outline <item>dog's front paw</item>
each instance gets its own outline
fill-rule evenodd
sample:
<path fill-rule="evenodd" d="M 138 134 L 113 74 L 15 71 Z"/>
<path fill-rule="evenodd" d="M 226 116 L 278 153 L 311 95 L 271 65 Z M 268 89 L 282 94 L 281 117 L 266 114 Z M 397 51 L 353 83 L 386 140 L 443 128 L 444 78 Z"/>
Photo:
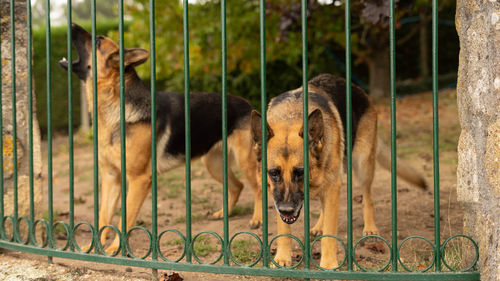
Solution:
<path fill-rule="evenodd" d="M 212 217 L 214 219 L 222 219 L 223 217 L 223 209 L 222 209 L 218 211 L 213 214 Z"/>
<path fill-rule="evenodd" d="M 363 236 L 372 235 L 379 235 L 379 231 L 378 230 L 375 226 L 374 228 L 369 228 L 365 227 L 363 231 Z"/>
<path fill-rule="evenodd" d="M 253 218 L 249 221 L 249 225 L 251 229 L 255 229 L 259 228 L 262 223 L 262 220 L 261 219 L 257 219 Z"/>
<path fill-rule="evenodd" d="M 110 245 L 109 247 L 105 249 L 106 254 L 111 255 L 113 255 L 118 254 L 119 250 L 119 245 Z"/>
<path fill-rule="evenodd" d="M 375 227 L 367 228 L 366 226 L 363 231 L 363 236 L 372 235 L 379 235 L 379 232 L 377 228 Z M 371 243 L 379 241 L 379 239 L 375 237 L 371 237 L 364 239 L 362 244 L 367 243 Z"/>
<path fill-rule="evenodd" d="M 289 254 L 277 253 L 275 257 L 274 256 L 274 260 L 279 266 L 284 267 L 288 267 L 292 266 L 292 259 L 291 254 Z M 274 268 L 276 267 L 274 263 L 270 265 Z"/>
<path fill-rule="evenodd" d="M 336 258 L 332 258 L 322 257 L 320 263 L 320 267 L 326 269 L 332 269 L 337 267 L 338 265 L 337 259 Z"/>
<path fill-rule="evenodd" d="M 91 249 L 92 245 L 92 243 L 90 243 L 80 248 L 82 252 L 87 252 Z"/>
<path fill-rule="evenodd" d="M 317 229 L 313 228 L 312 230 L 311 228 L 310 235 L 312 237 L 318 237 L 322 235 L 323 234 L 322 229 Z"/>

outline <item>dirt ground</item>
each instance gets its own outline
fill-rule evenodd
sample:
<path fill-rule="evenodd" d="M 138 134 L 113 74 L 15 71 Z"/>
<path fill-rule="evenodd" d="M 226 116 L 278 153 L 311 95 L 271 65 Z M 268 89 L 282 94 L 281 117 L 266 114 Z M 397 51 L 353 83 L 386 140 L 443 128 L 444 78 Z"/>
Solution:
<path fill-rule="evenodd" d="M 397 99 L 397 155 L 425 176 L 430 186 L 430 190 L 420 190 L 398 178 L 397 207 L 397 236 L 399 243 L 408 236 L 420 235 L 434 242 L 433 162 L 432 151 L 432 97 L 430 92 Z M 78 277 L 78 280 L 150 280 L 151 269 L 125 267 L 59 259 L 55 258 L 54 265 L 48 265 L 45 257 L 5 251 L 0 257 L 0 280 L 73 280 L 75 272 L 89 278 Z M 460 130 L 457 111 L 455 90 L 444 90 L 439 94 L 440 146 L 440 179 L 441 241 L 452 235 L 462 233 L 462 211 L 456 199 L 456 170 L 457 166 L 456 147 Z M 210 216 L 222 206 L 222 186 L 210 177 L 199 161 L 192 164 L 192 235 L 208 230 L 213 231 L 223 237 L 222 220 L 212 220 Z M 186 233 L 184 167 L 180 167 L 158 177 L 158 230 L 174 229 Z M 75 139 L 75 179 L 75 222 L 93 222 L 93 159 L 91 139 L 80 133 Z M 69 199 L 68 136 L 57 136 L 53 142 L 53 161 L 54 211 L 56 219 L 68 222 Z M 372 189 L 376 212 L 375 217 L 381 236 L 391 242 L 391 194 L 390 173 L 378 167 Z M 261 237 L 261 229 L 251 230 L 248 225 L 252 212 L 252 192 L 250 188 L 245 188 L 229 221 L 230 237 L 239 231 L 251 231 Z M 433 257 L 430 246 L 421 239 L 414 239 L 405 244 L 400 253 L 402 261 L 411 269 L 424 269 Z M 380 268 L 388 261 L 390 252 L 379 239 L 376 243 L 365 243 L 356 248 L 356 259 L 361 266 L 370 269 Z M 235 260 L 247 265 L 258 257 L 259 245 L 251 235 L 238 235 L 231 247 Z M 1 279 L 2 274 L 12 260 L 33 268 L 42 269 L 49 272 L 47 279 Z M 195 252 L 202 261 L 210 262 L 220 254 L 220 243 L 213 236 L 202 234 L 194 244 Z M 354 180 L 353 193 L 353 228 L 355 242 L 362 236 L 363 221 L 362 216 L 362 191 L 357 188 Z M 182 254 L 183 248 L 180 237 L 166 233 L 160 241 L 161 252 L 169 259 L 176 259 Z M 387 100 L 376 103 L 379 111 L 379 133 L 387 143 L 390 137 L 390 108 Z M 268 280 L 269 278 L 179 272 L 185 280 L 211 280 L 232 279 Z M 149 244 L 147 236 L 141 231 L 135 231 L 129 241 L 135 256 L 145 252 Z M 341 194 L 341 201 L 338 236 L 346 242 L 346 193 L 344 188 Z M 151 228 L 151 195 L 142 207 L 137 223 L 147 229 Z M 268 214 L 270 239 L 276 235 L 275 213 L 270 197 Z M 87 244 L 90 236 L 89 228 L 83 227 L 77 231 L 76 239 L 80 246 Z M 315 199 L 311 201 L 311 227 L 319 217 L 319 201 Z M 292 225 L 292 233 L 303 240 L 303 214 L 299 221 Z M 67 238 L 64 230 L 59 229 L 56 235 L 58 244 L 63 245 Z M 296 262 L 302 256 L 299 247 L 295 242 L 294 253 Z M 319 263 L 319 243 L 312 249 L 315 260 Z M 44 188 L 47 188 L 47 171 L 44 175 Z M 46 217 L 46 203 L 40 207 Z M 272 253 L 277 244 L 273 243 L 270 248 Z M 343 251 L 339 250 L 339 257 L 343 259 Z M 104 276 L 95 279 L 95 274 Z M 120 216 L 115 216 L 115 224 Z M 44 164 L 47 158 L 45 149 Z"/>

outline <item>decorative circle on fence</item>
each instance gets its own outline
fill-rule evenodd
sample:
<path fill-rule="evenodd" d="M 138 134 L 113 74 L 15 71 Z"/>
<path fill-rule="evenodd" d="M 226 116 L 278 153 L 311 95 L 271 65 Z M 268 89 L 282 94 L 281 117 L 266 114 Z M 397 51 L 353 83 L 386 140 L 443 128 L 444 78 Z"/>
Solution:
<path fill-rule="evenodd" d="M 50 236 L 49 236 L 52 241 L 52 245 L 53 244 L 55 249 L 57 250 L 64 251 L 69 247 L 70 241 L 70 231 L 69 227 L 67 223 L 62 221 L 56 221 L 52 226 L 52 232 Z M 58 225 L 64 226 L 63 227 L 66 232 L 66 242 L 62 248 L 58 247 L 56 242 L 54 238 L 54 231 L 58 231 L 57 228 Z"/>
<path fill-rule="evenodd" d="M 48 244 L 48 238 L 47 240 L 48 234 L 47 236 L 48 230 L 48 224 L 46 220 L 44 219 L 36 219 L 33 225 L 33 243 L 36 247 L 45 248 Z M 45 239 L 43 239 L 43 244 L 39 244 L 36 237 L 36 233 L 37 225 L 40 224 L 46 229 L 44 229 L 45 235 L 46 233 Z"/>
<path fill-rule="evenodd" d="M 424 237 L 414 235 L 416 236 L 410 236 L 406 238 L 399 244 L 398 251 L 398 260 L 401 265 L 406 271 L 413 272 L 425 272 L 429 270 L 435 263 L 435 249 L 434 245 L 431 241 Z M 431 262 L 428 266 L 421 270 L 413 270 L 406 266 L 402 260 L 401 259 L 401 251 L 402 247 L 406 244 L 406 242 L 411 240 L 412 239 L 419 239 L 424 241 L 428 243 L 430 246 L 432 250 L 432 257 Z"/>
<path fill-rule="evenodd" d="M 268 247 L 268 251 L 270 252 L 270 248 L 273 242 L 278 238 L 282 237 L 286 237 L 294 239 L 299 245 L 301 249 L 302 255 L 299 261 L 295 264 L 289 267 L 285 267 L 278 264 L 274 259 L 270 259 L 273 264 L 278 268 L 288 268 L 293 269 L 297 267 L 302 263 L 305 253 L 305 248 L 302 242 L 296 236 L 289 234 L 281 234 L 274 237 L 273 238 L 269 243 Z"/>
<path fill-rule="evenodd" d="M 211 265 L 216 263 L 222 258 L 224 250 L 224 244 L 223 240 L 217 233 L 210 231 L 203 231 L 201 232 L 200 232 L 194 236 L 191 242 L 190 249 L 193 257 L 198 263 L 203 264 L 209 264 Z M 205 234 L 210 235 L 216 237 L 219 241 L 221 246 L 221 250 L 219 256 L 213 261 L 208 263 L 201 260 L 199 258 L 194 250 L 194 246 L 196 239 L 202 235 Z"/>
<path fill-rule="evenodd" d="M 186 253 L 187 246 L 187 242 L 185 237 L 184 237 L 182 233 L 177 230 L 173 229 L 168 229 L 163 231 L 162 231 L 158 237 L 157 241 L 157 245 L 158 253 L 161 259 L 165 261 L 172 262 L 178 262 L 183 259 Z M 183 249 L 181 256 L 178 259 L 174 260 L 170 260 L 166 258 L 163 254 L 161 250 L 160 241 L 164 234 L 169 233 L 171 232 L 179 236 L 182 239 Z"/>
<path fill-rule="evenodd" d="M 451 236 L 444 241 L 440 249 L 441 257 L 443 263 L 450 271 L 455 272 L 464 272 L 468 271 L 474 267 L 476 265 L 479 258 L 479 251 L 477 243 L 471 238 L 468 236 L 461 234 L 457 234 L 459 235 L 455 235 Z M 464 238 L 471 242 L 473 245 L 476 253 L 474 258 L 472 262 L 469 266 L 464 269 L 460 270 L 458 270 L 447 263 L 446 258 L 446 253 L 445 251 L 447 246 L 449 242 L 457 238 Z M 464 249 L 459 249 L 460 252 Z"/>
<path fill-rule="evenodd" d="M 151 253 L 153 244 L 152 241 L 152 236 L 148 229 L 145 228 L 141 226 L 134 226 L 128 230 L 125 236 L 125 240 L 124 241 L 126 249 L 129 255 L 134 258 L 143 259 L 147 257 Z M 149 240 L 149 244 L 148 249 L 144 255 L 140 257 L 137 257 L 133 252 L 131 246 L 130 248 L 129 240 L 131 233 L 136 230 L 140 230 L 144 231 L 147 235 Z"/>
<path fill-rule="evenodd" d="M 118 228 L 112 225 L 104 225 L 106 226 L 102 226 L 98 233 L 96 240 L 94 243 L 97 247 L 98 251 L 100 251 L 103 255 L 107 256 L 111 256 L 113 257 L 117 255 L 120 252 L 122 244 L 120 242 L 120 245 L 113 253 L 109 254 L 104 250 L 104 246 L 101 243 L 100 238 L 102 234 L 102 233 L 106 228 L 110 228 L 111 230 L 115 232 L 115 234 L 120 236 L 120 241 L 123 241 L 123 237 L 121 237 L 121 233 L 118 229 Z"/>
<path fill-rule="evenodd" d="M 230 240 L 228 246 L 229 256 L 234 263 L 239 266 L 247 267 L 251 267 L 258 263 L 261 259 L 263 255 L 263 244 L 259 236 L 251 232 L 243 231 L 244 232 L 239 232 L 233 235 Z M 253 237 L 257 241 L 260 248 L 259 253 L 255 260 L 248 264 L 240 264 L 234 257 L 232 252 L 231 245 L 233 241 L 238 235 L 249 235 Z"/>
<path fill-rule="evenodd" d="M 17 227 L 18 229 L 22 228 L 18 226 L 21 224 L 18 222 L 23 221 L 26 223 L 26 228 L 25 228 L 27 232 L 26 235 L 26 239 L 24 240 L 22 239 L 21 234 L 18 230 L 18 241 L 25 245 L 29 244 L 30 238 L 30 220 L 26 216 L 22 216 L 18 218 Z"/>
<path fill-rule="evenodd" d="M 323 238 L 332 238 L 340 242 L 344 250 L 344 258 L 342 262 L 336 267 L 332 269 L 328 269 L 324 268 L 317 264 L 317 263 L 313 258 L 310 259 L 316 268 L 327 271 L 334 271 L 340 268 L 346 263 L 347 257 L 347 248 L 343 241 L 338 237 L 333 235 L 323 235 L 316 237 L 311 244 L 310 250 L 311 252 L 309 253 L 312 258 L 312 251 L 313 248 L 315 244 Z"/>
<path fill-rule="evenodd" d="M 5 216 L 3 219 L 2 224 L 4 225 L 2 225 L 5 232 L 5 237 L 8 241 L 13 242 L 15 238 L 15 229 L 16 225 L 15 220 L 12 216 Z M 6 231 L 5 230 L 7 229 L 5 223 L 9 219 L 12 226 L 12 232 L 10 236 L 9 238 L 8 235 Z"/>
<path fill-rule="evenodd" d="M 90 252 L 93 248 L 95 245 L 94 236 L 95 238 L 95 230 L 93 226 L 90 223 L 86 222 L 78 222 L 74 227 L 72 233 L 71 238 L 73 245 L 78 252 L 83 253 L 90 253 Z M 75 238 L 75 233 L 77 233 L 78 228 L 83 225 L 88 226 L 91 232 L 91 239 L 90 244 L 86 250 L 85 251 L 81 249 L 81 248 L 78 244 Z"/>
<path fill-rule="evenodd" d="M 353 249 L 353 253 L 352 253 L 354 257 L 353 260 L 357 267 L 358 267 L 363 271 L 368 272 L 379 272 L 384 270 L 390 265 L 392 258 L 392 249 L 388 241 L 382 237 L 378 235 L 368 235 L 364 236 L 356 242 Z M 356 250 L 358 245 L 364 240 L 369 238 L 373 238 L 382 240 L 388 248 L 390 253 L 389 259 L 388 259 L 387 263 L 383 266 L 374 270 L 369 270 L 366 268 L 360 265 L 355 257 L 356 257 Z"/>

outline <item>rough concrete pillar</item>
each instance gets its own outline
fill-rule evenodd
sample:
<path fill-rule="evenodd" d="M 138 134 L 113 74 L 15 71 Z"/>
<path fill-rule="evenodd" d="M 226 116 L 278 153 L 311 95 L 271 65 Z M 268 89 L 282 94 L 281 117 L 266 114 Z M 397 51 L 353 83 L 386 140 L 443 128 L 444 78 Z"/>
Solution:
<path fill-rule="evenodd" d="M 458 199 L 465 205 L 464 231 L 479 243 L 481 280 L 500 281 L 500 100 L 500 0 L 457 0 L 456 26 L 460 41 L 460 55 L 457 92 L 461 129 L 462 127 L 458 148 L 458 182 L 457 187 Z"/>
<path fill-rule="evenodd" d="M 28 91 L 27 86 L 28 80 L 27 67 L 27 35 L 26 0 L 17 0 L 15 4 L 15 61 L 16 69 L 15 73 L 16 87 L 17 150 L 18 172 L 18 208 L 19 216 L 29 216 L 29 143 L 28 134 L 29 130 L 28 117 Z M 1 66 L 2 74 L 1 78 L 2 96 L 2 118 L 3 122 L 2 133 L 3 141 L 4 199 L 5 215 L 13 215 L 13 146 L 12 101 L 11 44 L 10 7 L 9 0 L 0 0 L 1 36 Z M 34 181 L 34 199 L 37 213 L 42 211 L 40 205 L 42 200 L 41 181 L 41 170 L 42 166 L 40 146 L 40 135 L 35 108 L 35 94 L 33 89 L 33 131 Z"/>

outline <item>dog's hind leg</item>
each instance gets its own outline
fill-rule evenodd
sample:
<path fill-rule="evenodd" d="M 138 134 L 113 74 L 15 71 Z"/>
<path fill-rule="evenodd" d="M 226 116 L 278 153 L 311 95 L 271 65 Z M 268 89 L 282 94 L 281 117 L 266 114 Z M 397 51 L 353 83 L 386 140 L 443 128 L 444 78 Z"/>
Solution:
<path fill-rule="evenodd" d="M 379 233 L 375 223 L 374 214 L 374 206 L 371 194 L 371 186 L 373 181 L 375 169 L 375 160 L 377 143 L 377 118 L 376 113 L 373 109 L 369 109 L 369 111 L 360 119 L 353 151 L 353 170 L 363 190 L 363 208 L 364 226 L 363 235 L 370 235 Z"/>
<path fill-rule="evenodd" d="M 207 169 L 211 176 L 219 182 L 223 184 L 223 171 L 222 152 L 217 145 L 216 147 L 212 148 L 209 152 L 202 157 L 202 161 Z M 239 198 L 241 192 L 243 188 L 243 183 L 241 183 L 235 175 L 232 169 L 232 163 L 234 159 L 230 154 L 228 157 L 228 167 L 227 171 L 228 187 L 228 214 L 232 214 L 231 213 L 234 207 Z M 213 214 L 214 219 L 218 219 L 223 218 L 223 209 L 222 209 Z"/>
<path fill-rule="evenodd" d="M 151 173 L 145 173 L 140 175 L 134 176 L 129 176 L 129 186 L 128 193 L 126 198 L 127 212 L 126 217 L 127 229 L 130 229 L 134 224 L 141 207 L 151 188 Z M 120 242 L 119 235 L 116 235 L 112 243 L 106 250 L 108 254 L 114 253 L 120 246 Z M 118 229 L 122 230 L 121 221 Z"/>

